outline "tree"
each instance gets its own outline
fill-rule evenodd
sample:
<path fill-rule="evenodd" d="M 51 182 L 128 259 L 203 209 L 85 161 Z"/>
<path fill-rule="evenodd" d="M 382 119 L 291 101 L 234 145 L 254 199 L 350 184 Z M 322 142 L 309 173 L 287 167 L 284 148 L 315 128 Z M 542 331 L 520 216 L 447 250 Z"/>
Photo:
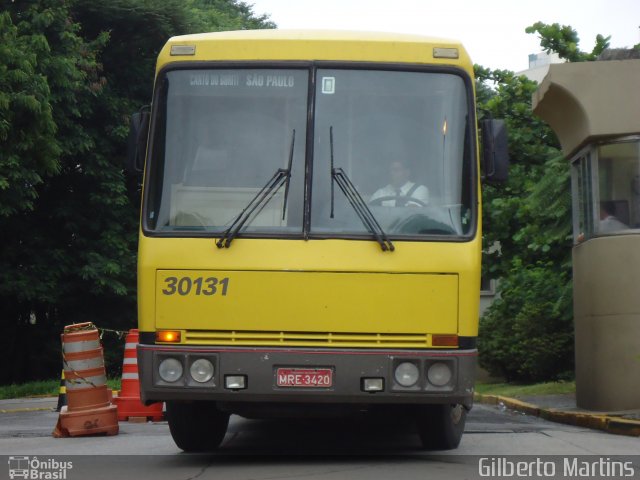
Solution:
<path fill-rule="evenodd" d="M 579 49 L 579 37 L 576 31 L 572 27 L 556 23 L 550 24 L 546 24 L 542 22 L 537 22 L 525 29 L 526 33 L 538 33 L 541 47 L 548 53 L 555 52 L 562 58 L 570 62 L 592 61 L 597 60 L 598 56 L 608 47 L 611 36 L 604 37 L 601 33 L 596 36 L 596 42 L 592 52 L 584 52 Z"/>
<path fill-rule="evenodd" d="M 0 74 L 0 99 L 0 218 L 3 235 L 0 244 L 0 318 L 7 327 L 0 341 L 0 358 L 15 367 L 1 371 L 0 383 L 58 376 L 60 365 L 59 334 L 65 324 L 80 321 L 92 321 L 102 328 L 126 330 L 136 325 L 136 257 L 140 185 L 122 175 L 130 114 L 150 101 L 156 57 L 169 36 L 214 29 L 272 26 L 265 17 L 254 17 L 246 4 L 232 0 L 109 0 L 36 0 L 29 2 L 13 2 L 0 17 Z M 122 342 L 105 335 L 111 357 L 116 357 Z M 121 359 L 106 358 L 112 373 L 121 366 Z"/>
<path fill-rule="evenodd" d="M 482 266 L 491 277 L 500 279 L 499 296 L 481 319 L 479 341 L 480 363 L 492 373 L 513 380 L 549 380 L 571 376 L 573 371 L 573 328 L 571 268 L 571 206 L 569 164 L 561 153 L 556 137 L 546 124 L 532 114 L 531 97 L 537 86 L 535 82 L 506 71 L 493 71 L 477 66 L 479 117 L 487 115 L 506 119 L 509 132 L 509 143 L 511 160 L 510 177 L 505 185 L 485 188 L 483 211 L 485 259 Z M 539 22 L 525 29 L 529 33 L 539 33 L 542 47 L 548 52 L 555 52 L 568 61 L 593 61 L 608 46 L 609 38 L 598 34 L 593 52 L 582 52 L 578 47 L 578 35 L 571 27 Z M 500 249 L 489 249 L 498 244 Z"/>
<path fill-rule="evenodd" d="M 187 5 L 195 19 L 193 32 L 219 31 L 274 28 L 277 26 L 266 15 L 257 16 L 253 13 L 251 4 L 240 1 L 218 0 L 187 0 Z"/>
<path fill-rule="evenodd" d="M 1 68 L 7 73 L 0 77 L 9 84 L 3 95 L 10 97 L 2 116 L 10 130 L 2 148 L 2 177 L 10 181 L 0 200 L 3 237 L 0 246 L 0 312 L 5 330 L 0 346 L 3 353 L 10 355 L 13 375 L 28 375 L 31 370 L 38 375 L 40 365 L 50 363 L 42 360 L 59 350 L 56 342 L 47 341 L 48 330 L 28 328 L 43 313 L 54 313 L 48 308 L 43 310 L 41 305 L 54 305 L 65 296 L 67 287 L 62 280 L 69 274 L 69 263 L 64 261 L 65 251 L 73 258 L 72 238 L 57 242 L 63 229 L 50 210 L 52 202 L 64 212 L 66 205 L 60 205 L 48 193 L 67 167 L 64 161 L 87 153 L 92 146 L 90 137 L 81 125 L 82 118 L 90 112 L 93 100 L 100 92 L 99 64 L 95 61 L 104 37 L 88 43 L 79 36 L 79 26 L 70 21 L 68 7 L 63 1 L 43 0 L 39 2 L 10 3 L 2 15 L 2 35 L 7 41 L 2 43 L 3 59 Z"/>
<path fill-rule="evenodd" d="M 491 246 L 499 243 L 501 248 L 486 255 L 484 267 L 491 277 L 498 278 L 507 275 L 511 268 L 511 259 L 521 257 L 527 264 L 537 261 L 539 253 L 557 252 L 562 249 L 551 249 L 552 245 L 544 238 L 537 238 L 535 242 L 531 242 L 532 226 L 544 222 L 547 211 L 544 206 L 533 202 L 529 196 L 549 168 L 548 161 L 562 156 L 555 135 L 543 121 L 534 116 L 531 110 L 531 96 L 538 86 L 535 82 L 509 71 L 488 69 L 476 66 L 476 76 L 478 84 L 478 118 L 489 117 L 505 119 L 509 134 L 509 147 L 511 163 L 508 182 L 504 185 L 484 186 L 484 250 L 489 252 Z M 495 85 L 493 89 L 488 88 L 487 83 Z M 553 193 L 560 194 L 560 190 Z"/>
<path fill-rule="evenodd" d="M 55 35 L 59 41 L 56 48 L 64 50 L 77 48 L 78 39 L 73 28 L 63 23 L 65 15 L 61 9 L 52 8 L 52 2 L 43 2 L 42 9 L 27 8 L 21 20 L 14 23 L 12 16 L 16 7 L 0 13 L 0 218 L 33 209 L 38 187 L 45 178 L 57 172 L 59 168 L 58 160 L 63 148 L 57 137 L 56 108 L 55 88 L 64 86 L 72 88 L 83 76 L 84 72 L 73 62 L 79 58 L 63 58 L 51 47 L 48 37 Z"/>

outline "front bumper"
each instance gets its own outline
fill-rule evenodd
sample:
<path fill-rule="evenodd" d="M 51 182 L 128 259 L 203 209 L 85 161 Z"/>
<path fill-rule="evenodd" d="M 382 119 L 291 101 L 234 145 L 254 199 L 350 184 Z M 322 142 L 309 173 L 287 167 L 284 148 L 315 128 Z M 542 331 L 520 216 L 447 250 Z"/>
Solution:
<path fill-rule="evenodd" d="M 472 405 L 476 368 L 477 350 L 411 350 L 343 349 L 222 347 L 171 345 L 151 345 L 139 344 L 138 349 L 138 361 L 142 401 L 147 404 L 155 401 L 206 400 L 224 402 L 251 402 L 397 404 L 459 403 L 469 407 Z M 331 387 L 314 388 L 276 387 L 276 369 L 280 367 L 329 368 L 333 369 L 333 383 Z M 396 382 L 393 375 L 396 365 L 407 360 L 419 367 L 420 375 L 417 384 L 411 387 L 403 387 Z M 453 372 L 450 382 L 443 387 L 435 387 L 428 382 L 426 371 L 433 362 L 446 362 Z M 184 373 L 180 379 L 172 383 L 165 382 L 158 376 L 158 364 L 169 356 L 182 362 Z M 201 385 L 190 378 L 189 366 L 199 358 L 206 358 L 214 364 L 215 372 L 212 379 Z M 231 390 L 224 387 L 224 378 L 228 375 L 245 375 L 247 379 L 247 389 Z M 375 393 L 362 391 L 363 378 L 384 378 L 384 390 Z"/>

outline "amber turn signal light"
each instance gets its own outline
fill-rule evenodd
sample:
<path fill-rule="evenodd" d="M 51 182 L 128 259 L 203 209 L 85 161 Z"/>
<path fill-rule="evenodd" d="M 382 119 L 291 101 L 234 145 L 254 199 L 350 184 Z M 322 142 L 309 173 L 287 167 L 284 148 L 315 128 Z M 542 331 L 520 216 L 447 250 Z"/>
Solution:
<path fill-rule="evenodd" d="M 437 347 L 449 346 L 450 347 L 458 347 L 458 335 L 432 335 L 432 346 Z"/>
<path fill-rule="evenodd" d="M 164 330 L 160 331 L 156 331 L 156 342 L 175 343 L 179 343 L 181 340 L 181 335 L 180 331 Z"/>

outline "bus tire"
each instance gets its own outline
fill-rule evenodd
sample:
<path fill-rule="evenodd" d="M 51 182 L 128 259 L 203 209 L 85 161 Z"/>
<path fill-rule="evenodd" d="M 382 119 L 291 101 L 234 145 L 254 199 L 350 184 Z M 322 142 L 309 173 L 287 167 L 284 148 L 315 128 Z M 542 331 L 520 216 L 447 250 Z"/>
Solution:
<path fill-rule="evenodd" d="M 173 440 L 179 448 L 186 452 L 201 452 L 212 451 L 218 448 L 222 442 L 227 430 L 229 419 L 229 414 L 219 410 L 214 402 L 197 401 L 189 403 L 181 402 L 166 402 L 166 415 Z"/>
<path fill-rule="evenodd" d="M 446 404 L 442 405 L 426 405 L 422 407 L 418 415 L 417 426 L 422 445 L 425 450 L 449 450 L 457 448 L 461 440 L 464 430 L 466 421 L 467 411 L 464 406 L 457 404 L 455 405 Z"/>

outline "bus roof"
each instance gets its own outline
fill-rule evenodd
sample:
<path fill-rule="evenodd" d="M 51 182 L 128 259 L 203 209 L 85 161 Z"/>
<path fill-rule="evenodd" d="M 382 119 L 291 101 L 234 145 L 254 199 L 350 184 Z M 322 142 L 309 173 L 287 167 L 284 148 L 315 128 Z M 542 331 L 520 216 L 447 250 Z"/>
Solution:
<path fill-rule="evenodd" d="M 455 65 L 465 70 L 472 76 L 472 64 L 464 47 L 457 41 L 415 35 L 388 33 L 328 30 L 289 30 L 269 29 L 265 30 L 247 30 L 196 34 L 171 37 L 159 55 L 157 70 L 172 62 L 195 61 L 283 61 L 302 60 L 404 63 L 446 65 Z M 185 46 L 181 54 L 176 54 L 180 49 L 171 50 L 176 46 Z M 457 48 L 458 58 L 450 58 Z"/>

